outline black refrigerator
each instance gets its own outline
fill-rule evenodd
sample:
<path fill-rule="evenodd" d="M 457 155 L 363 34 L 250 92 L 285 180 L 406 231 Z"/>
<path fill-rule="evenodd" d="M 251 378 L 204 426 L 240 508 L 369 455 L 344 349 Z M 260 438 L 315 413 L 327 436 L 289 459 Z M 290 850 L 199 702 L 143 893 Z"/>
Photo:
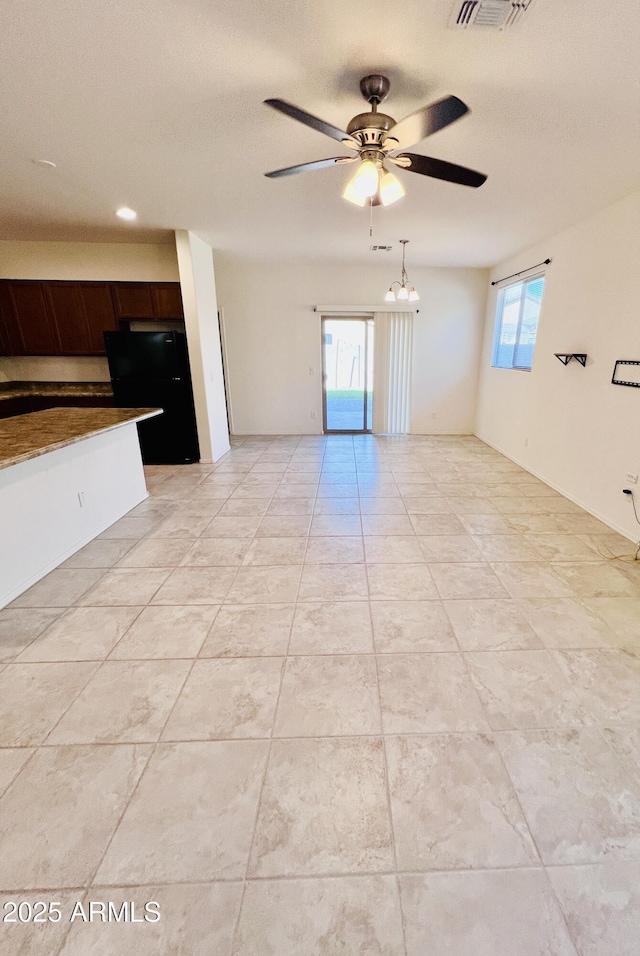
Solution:
<path fill-rule="evenodd" d="M 146 464 L 187 464 L 199 461 L 199 449 L 186 337 L 183 333 L 171 332 L 105 332 L 104 336 L 115 403 L 119 408 L 161 407 L 164 414 L 137 424 L 143 460 Z"/>

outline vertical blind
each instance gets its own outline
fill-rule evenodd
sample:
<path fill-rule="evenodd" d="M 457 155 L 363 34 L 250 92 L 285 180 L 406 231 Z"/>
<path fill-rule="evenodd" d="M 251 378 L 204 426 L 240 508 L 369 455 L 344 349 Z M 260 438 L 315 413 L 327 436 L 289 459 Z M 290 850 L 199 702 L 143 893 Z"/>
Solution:
<path fill-rule="evenodd" d="M 374 314 L 375 332 L 373 421 L 373 432 L 384 434 L 399 434 L 408 433 L 410 425 L 410 385 L 413 313 L 405 312 L 382 312 Z"/>

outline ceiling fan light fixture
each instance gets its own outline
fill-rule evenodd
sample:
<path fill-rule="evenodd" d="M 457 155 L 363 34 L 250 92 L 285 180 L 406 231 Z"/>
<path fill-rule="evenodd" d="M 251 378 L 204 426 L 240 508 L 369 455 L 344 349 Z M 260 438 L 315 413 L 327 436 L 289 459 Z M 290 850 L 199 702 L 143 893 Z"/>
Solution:
<path fill-rule="evenodd" d="M 351 182 L 352 187 L 357 194 L 366 200 L 375 196 L 378 191 L 380 180 L 380 175 L 378 166 L 371 160 L 363 160 Z"/>
<path fill-rule="evenodd" d="M 395 202 L 404 196 L 406 191 L 403 185 L 397 177 L 388 171 L 383 169 L 380 179 L 380 199 L 383 206 L 387 206 Z"/>
<path fill-rule="evenodd" d="M 349 202 L 362 208 L 367 202 L 366 197 L 360 195 L 356 190 L 354 186 L 354 176 L 347 183 L 343 192 L 342 197 Z"/>

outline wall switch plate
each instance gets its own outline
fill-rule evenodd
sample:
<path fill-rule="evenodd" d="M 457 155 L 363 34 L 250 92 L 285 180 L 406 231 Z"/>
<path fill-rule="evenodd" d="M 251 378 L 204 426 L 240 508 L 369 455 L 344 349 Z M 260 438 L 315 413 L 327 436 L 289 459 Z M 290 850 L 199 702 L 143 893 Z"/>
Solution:
<path fill-rule="evenodd" d="M 630 482 L 635 484 L 638 480 L 638 474 L 631 473 L 627 473 L 626 475 L 626 479 Z"/>
<path fill-rule="evenodd" d="M 308 367 L 309 375 L 313 375 L 315 374 L 315 370 L 314 367 Z"/>
<path fill-rule="evenodd" d="M 316 419 L 316 413 L 313 411 L 311 411 L 311 419 Z"/>

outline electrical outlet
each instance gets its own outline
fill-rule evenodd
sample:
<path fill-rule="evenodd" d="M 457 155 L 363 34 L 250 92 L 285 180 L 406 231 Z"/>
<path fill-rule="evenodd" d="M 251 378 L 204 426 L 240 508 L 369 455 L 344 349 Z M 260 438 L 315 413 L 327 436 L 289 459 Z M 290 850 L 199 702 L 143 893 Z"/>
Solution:
<path fill-rule="evenodd" d="M 311 411 L 311 419 L 316 419 L 316 415 L 315 411 Z"/>
<path fill-rule="evenodd" d="M 638 480 L 638 474 L 631 473 L 627 473 L 626 475 L 626 479 L 630 482 L 636 484 Z"/>
<path fill-rule="evenodd" d="M 314 375 L 315 373 L 315 368 L 310 366 L 308 369 L 309 375 Z"/>

